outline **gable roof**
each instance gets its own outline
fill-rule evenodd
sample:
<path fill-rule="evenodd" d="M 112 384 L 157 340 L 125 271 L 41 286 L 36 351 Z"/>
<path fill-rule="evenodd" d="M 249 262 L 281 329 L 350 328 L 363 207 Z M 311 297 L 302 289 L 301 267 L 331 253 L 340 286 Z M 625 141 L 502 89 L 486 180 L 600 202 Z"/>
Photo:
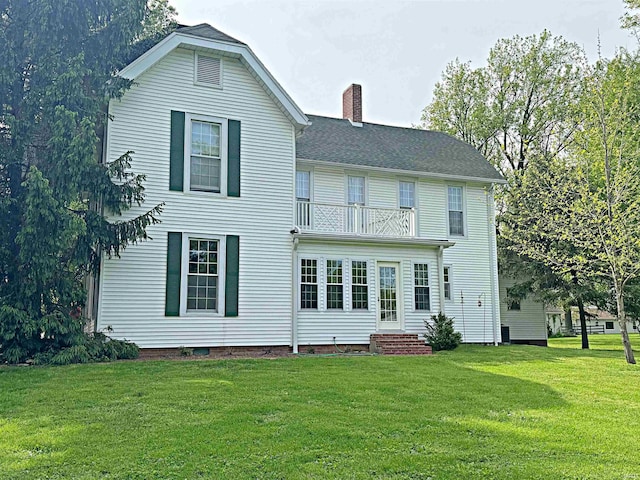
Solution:
<path fill-rule="evenodd" d="M 158 62 L 173 50 L 180 47 L 198 51 L 212 51 L 224 57 L 237 58 L 247 69 L 285 115 L 294 125 L 299 132 L 309 124 L 308 118 L 280 85 L 247 45 L 204 23 L 192 27 L 181 26 L 118 72 L 121 77 L 134 80 Z"/>
<path fill-rule="evenodd" d="M 246 44 L 205 23 L 204 23 L 193 26 L 179 25 L 176 31 L 181 33 L 212 40 L 222 41 L 242 45 L 246 45 Z"/>
<path fill-rule="evenodd" d="M 361 127 L 353 126 L 349 120 L 312 115 L 307 115 L 312 123 L 297 140 L 296 146 L 298 159 L 367 167 L 424 174 L 428 176 L 467 180 L 476 180 L 486 182 L 505 183 L 503 178 L 474 147 L 447 134 L 440 132 L 367 123 L 363 123 Z"/>

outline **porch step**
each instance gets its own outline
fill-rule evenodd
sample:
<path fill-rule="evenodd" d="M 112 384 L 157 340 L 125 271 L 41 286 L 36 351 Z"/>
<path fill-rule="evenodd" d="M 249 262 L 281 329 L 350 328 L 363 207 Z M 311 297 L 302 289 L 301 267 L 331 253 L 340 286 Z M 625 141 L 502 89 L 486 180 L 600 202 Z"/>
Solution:
<path fill-rule="evenodd" d="M 389 333 L 391 334 L 374 334 L 370 335 L 370 352 L 386 355 L 427 355 L 432 354 L 432 348 L 419 339 L 417 334 Z"/>

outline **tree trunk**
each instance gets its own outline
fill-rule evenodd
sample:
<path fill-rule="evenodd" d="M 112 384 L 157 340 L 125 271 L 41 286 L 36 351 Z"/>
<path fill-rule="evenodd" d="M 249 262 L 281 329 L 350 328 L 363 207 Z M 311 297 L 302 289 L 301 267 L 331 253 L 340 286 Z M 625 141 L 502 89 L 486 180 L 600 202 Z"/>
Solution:
<path fill-rule="evenodd" d="M 622 341 L 624 349 L 626 361 L 630 364 L 636 364 L 633 351 L 630 342 L 627 327 L 625 308 L 624 303 L 623 292 L 616 288 L 616 298 L 618 314 L 618 320 L 621 332 Z"/>
<path fill-rule="evenodd" d="M 579 311 L 580 323 L 581 327 L 581 331 L 582 349 L 589 349 L 589 344 L 587 328 L 586 321 L 586 314 L 584 309 L 584 305 L 582 299 L 578 299 L 577 304 Z"/>
<path fill-rule="evenodd" d="M 565 327 L 567 334 L 571 333 L 573 329 L 572 319 L 571 310 L 570 308 L 567 308 L 564 313 L 564 319 Z"/>

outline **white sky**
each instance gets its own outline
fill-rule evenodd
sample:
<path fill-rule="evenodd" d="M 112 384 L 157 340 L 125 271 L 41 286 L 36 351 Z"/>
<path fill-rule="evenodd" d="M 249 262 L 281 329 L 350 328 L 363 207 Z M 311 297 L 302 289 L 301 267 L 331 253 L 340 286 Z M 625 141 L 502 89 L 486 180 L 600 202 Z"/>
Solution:
<path fill-rule="evenodd" d="M 476 66 L 483 64 L 491 47 L 499 38 L 539 33 L 545 28 L 583 46 L 592 60 L 597 57 L 597 39 L 600 34 L 602 54 L 607 58 L 613 54 L 617 46 L 635 47 L 637 41 L 619 28 L 619 19 L 624 12 L 623 0 L 418 0 L 412 1 L 316 0 L 280 1 L 266 0 L 169 0 L 178 10 L 178 22 L 190 25 L 207 23 L 248 44 L 293 99 L 306 113 L 341 117 L 341 94 L 350 83 L 361 83 L 363 90 L 363 121 L 403 126 L 418 123 L 421 111 L 430 101 L 433 89 L 446 64 L 457 57 Z"/>

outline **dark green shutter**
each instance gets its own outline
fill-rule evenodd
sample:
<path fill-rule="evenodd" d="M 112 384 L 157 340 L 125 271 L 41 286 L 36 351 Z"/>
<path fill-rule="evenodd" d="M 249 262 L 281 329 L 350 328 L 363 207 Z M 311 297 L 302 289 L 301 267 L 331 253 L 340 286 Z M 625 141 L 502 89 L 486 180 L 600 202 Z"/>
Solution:
<path fill-rule="evenodd" d="M 228 170 L 227 195 L 231 197 L 240 197 L 240 164 L 241 122 L 236 120 L 228 120 Z"/>
<path fill-rule="evenodd" d="M 167 263 L 166 290 L 165 312 L 165 316 L 179 316 L 180 310 L 180 294 L 181 272 L 182 238 L 182 233 L 170 232 L 168 234 Z"/>
<path fill-rule="evenodd" d="M 185 112 L 171 111 L 170 153 L 170 190 L 179 191 L 183 191 L 184 179 L 183 180 L 184 170 L 184 152 L 185 130 Z"/>
<path fill-rule="evenodd" d="M 225 288 L 225 316 L 230 317 L 238 317 L 238 300 L 239 278 L 239 236 L 229 235 L 226 238 L 226 265 Z"/>

